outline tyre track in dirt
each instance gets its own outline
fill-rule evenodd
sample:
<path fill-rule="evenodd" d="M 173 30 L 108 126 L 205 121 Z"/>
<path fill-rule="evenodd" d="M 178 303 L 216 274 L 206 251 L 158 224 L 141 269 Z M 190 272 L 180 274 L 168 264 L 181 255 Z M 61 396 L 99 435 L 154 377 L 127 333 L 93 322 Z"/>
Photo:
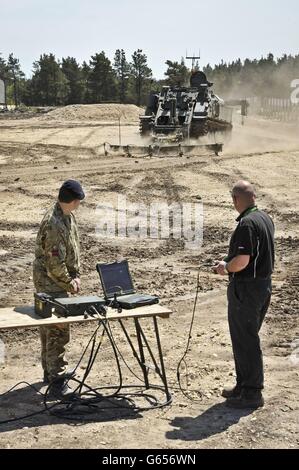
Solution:
<path fill-rule="evenodd" d="M 237 178 L 246 176 L 246 170 L 241 175 L 238 168 L 223 169 L 222 174 L 212 175 L 214 164 L 219 172 L 226 156 L 189 159 L 181 158 L 152 159 L 117 157 L 98 157 L 86 149 L 87 158 L 78 162 L 75 157 L 67 167 L 63 159 L 70 159 L 69 146 L 40 145 L 35 150 L 44 152 L 48 146 L 52 163 L 33 164 L 29 161 L 0 167 L 1 177 L 9 188 L 11 199 L 5 198 L 4 206 L 8 213 L 19 210 L 17 195 L 28 199 L 28 204 L 41 196 L 40 205 L 36 204 L 35 211 L 46 207 L 47 199 L 53 196 L 62 178 L 76 176 L 90 186 L 90 200 L 82 208 L 83 224 L 79 219 L 82 253 L 82 295 L 99 294 L 100 284 L 95 269 L 95 262 L 112 261 L 120 253 L 129 258 L 137 290 L 160 295 L 161 299 L 175 311 L 169 322 L 160 322 L 160 331 L 169 381 L 175 385 L 176 364 L 185 347 L 192 312 L 197 270 L 200 265 L 200 293 L 192 343 L 188 357 L 189 379 L 191 387 L 202 391 L 204 398 L 198 405 L 186 400 L 174 389 L 174 401 L 171 408 L 146 414 L 140 420 L 105 420 L 100 417 L 97 423 L 88 423 L 90 439 L 82 438 L 82 428 L 69 426 L 46 417 L 3 427 L 0 438 L 1 446 L 40 447 L 56 447 L 58 440 L 62 447 L 99 446 L 98 433 L 105 436 L 104 449 L 138 445 L 141 441 L 151 447 L 192 448 L 284 446 L 296 446 L 297 423 L 296 370 L 287 365 L 291 341 L 298 330 L 297 315 L 295 309 L 298 298 L 298 264 L 293 258 L 299 256 L 296 239 L 286 237 L 290 226 L 287 219 L 283 221 L 286 233 L 277 242 L 279 263 L 278 286 L 263 334 L 266 365 L 266 407 L 247 417 L 232 413 L 223 407 L 220 391 L 232 372 L 233 368 L 225 314 L 225 281 L 210 273 L 211 266 L 216 257 L 221 256 L 226 250 L 231 227 L 219 226 L 214 218 L 206 227 L 203 248 L 197 252 L 186 251 L 180 241 L 96 240 L 92 210 L 96 207 L 91 197 L 106 196 L 108 192 L 126 194 L 131 201 L 150 203 L 154 199 L 180 203 L 194 201 L 194 193 L 184 181 L 184 170 L 188 176 L 192 171 L 197 184 L 206 185 L 206 176 L 216 181 L 210 192 L 216 196 L 206 202 L 207 212 L 216 212 L 220 220 L 229 208 L 234 216 L 228 192 L 218 204 L 217 182 L 221 182 L 228 191 Z M 7 254 L 1 255 L 2 277 L 6 285 L 0 289 L 4 304 L 13 305 L 17 294 L 19 303 L 32 303 L 31 259 L 34 248 L 34 240 L 19 235 L 22 231 L 35 232 L 38 224 L 34 223 L 36 212 L 28 211 L 28 222 L 9 222 L 2 217 L 3 235 L 0 239 Z M 39 364 L 39 341 L 37 331 L 12 332 L 6 336 L 9 354 L 9 364 L 1 370 L 2 391 L 30 374 L 30 380 L 38 382 L 42 373 Z M 1 414 L 12 416 L 21 412 L 20 407 L 36 405 L 32 395 L 21 391 L 7 397 Z M 97 366 L 96 379 L 102 383 L 114 383 L 112 358 L 110 351 L 104 347 L 102 359 Z M 73 340 L 70 345 L 71 358 L 74 363 L 92 330 L 86 327 L 73 329 Z M 262 158 L 257 160 L 257 172 L 266 171 Z M 269 195 L 264 204 L 275 203 L 275 195 Z M 116 331 L 116 336 L 124 352 L 127 348 Z M 244 155 L 236 161 L 236 166 L 249 156 Z M 182 185 L 177 183 L 176 171 L 182 179 Z M 292 226 L 298 223 L 294 212 Z M 13 272 L 14 262 L 21 270 Z M 152 334 L 150 326 L 146 325 L 150 338 Z M 21 181 L 13 182 L 18 175 Z M 108 374 L 104 369 L 105 364 L 109 369 Z M 78 148 L 78 154 L 86 151 Z M 122 432 L 125 425 L 125 440 Z"/>
<path fill-rule="evenodd" d="M 275 328 L 273 331 L 271 347 L 274 348 L 275 354 L 284 356 L 289 354 L 289 347 L 290 343 L 294 337 L 299 337 L 299 328 L 297 318 L 299 314 L 299 298 L 298 291 L 299 283 L 298 279 L 299 263 L 299 239 L 288 235 L 288 233 L 292 227 L 298 227 L 298 213 L 288 214 L 281 213 L 277 200 L 261 185 L 255 181 L 255 187 L 263 192 L 263 201 L 267 208 L 267 212 L 279 222 L 280 230 L 284 232 L 285 236 L 276 238 L 276 268 L 273 275 L 273 295 L 270 310 L 266 322 L 270 325 L 275 324 L 287 315 L 288 319 L 287 322 L 282 322 L 282 327 L 278 332 Z M 222 183 L 225 182 L 229 189 L 239 179 L 250 180 L 247 174 L 237 169 L 232 169 L 230 177 L 225 174 L 212 173 L 208 172 L 209 176 Z M 293 331 L 293 336 L 290 337 L 289 331 L 290 327 Z M 286 260 L 292 259 L 291 263 Z"/>

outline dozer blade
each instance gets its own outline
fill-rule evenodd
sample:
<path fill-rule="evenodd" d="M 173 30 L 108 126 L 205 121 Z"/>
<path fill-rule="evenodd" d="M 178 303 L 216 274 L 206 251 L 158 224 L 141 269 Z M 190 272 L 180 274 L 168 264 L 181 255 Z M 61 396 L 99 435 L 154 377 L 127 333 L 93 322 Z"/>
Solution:
<path fill-rule="evenodd" d="M 145 146 L 131 145 L 112 145 L 108 143 L 104 143 L 104 155 L 122 155 L 130 157 L 144 156 L 157 157 L 181 157 L 185 155 L 193 156 L 206 154 L 207 152 L 211 152 L 217 155 L 223 150 L 223 143 L 201 144 L 196 145 L 172 144 L 168 145 L 164 144 L 157 144 Z"/>
<path fill-rule="evenodd" d="M 208 152 L 209 153 L 213 153 L 218 156 L 219 153 L 222 152 L 223 148 L 223 144 L 221 143 L 211 143 L 213 144 L 208 144 L 188 145 L 181 145 L 182 154 L 185 155 L 195 155 L 193 156 L 204 154 Z"/>
<path fill-rule="evenodd" d="M 149 156 L 150 146 L 127 145 L 113 145 L 105 142 L 104 147 L 104 151 L 105 155 L 114 155 L 135 156 Z"/>

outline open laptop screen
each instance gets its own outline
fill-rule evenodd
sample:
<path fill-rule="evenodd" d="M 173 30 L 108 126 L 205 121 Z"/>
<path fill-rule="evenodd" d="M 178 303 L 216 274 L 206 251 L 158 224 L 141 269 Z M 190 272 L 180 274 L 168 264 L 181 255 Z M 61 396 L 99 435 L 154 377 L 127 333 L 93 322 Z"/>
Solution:
<path fill-rule="evenodd" d="M 103 289 L 106 297 L 113 297 L 115 293 L 118 295 L 134 293 L 133 285 L 129 270 L 128 263 L 125 259 L 124 261 L 107 264 L 97 264 L 97 269 L 100 275 L 101 280 Z"/>

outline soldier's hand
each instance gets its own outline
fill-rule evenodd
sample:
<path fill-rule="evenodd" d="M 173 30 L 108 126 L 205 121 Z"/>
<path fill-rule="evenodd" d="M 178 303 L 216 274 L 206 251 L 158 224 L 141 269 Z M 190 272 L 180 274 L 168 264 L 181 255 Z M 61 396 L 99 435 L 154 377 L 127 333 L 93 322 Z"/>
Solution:
<path fill-rule="evenodd" d="M 74 293 L 78 293 L 79 291 L 79 287 L 75 279 L 73 279 L 70 284 L 71 286 L 71 292 Z"/>
<path fill-rule="evenodd" d="M 77 292 L 79 292 L 81 288 L 81 282 L 80 277 L 79 279 L 78 277 L 73 280 L 76 282 L 77 286 Z"/>

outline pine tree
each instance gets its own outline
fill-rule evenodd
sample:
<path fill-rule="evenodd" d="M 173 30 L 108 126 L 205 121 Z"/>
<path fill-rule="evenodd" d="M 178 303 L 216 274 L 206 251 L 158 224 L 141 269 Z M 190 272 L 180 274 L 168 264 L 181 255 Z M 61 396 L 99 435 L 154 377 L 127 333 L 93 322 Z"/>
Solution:
<path fill-rule="evenodd" d="M 66 104 L 78 104 L 83 102 L 85 93 L 85 85 L 82 71 L 80 66 L 77 62 L 75 58 L 71 57 L 62 58 L 62 64 L 61 69 L 65 76 L 68 81 L 68 83 L 70 90 L 67 99 Z"/>
<path fill-rule="evenodd" d="M 22 71 L 20 65 L 19 59 L 15 58 L 12 53 L 10 53 L 8 58 L 7 65 L 9 76 L 12 82 L 13 86 L 13 91 L 14 103 L 17 108 L 20 103 L 20 86 L 19 86 L 22 79 L 24 79 L 25 75 Z"/>
<path fill-rule="evenodd" d="M 132 76 L 135 90 L 136 94 L 136 103 L 139 107 L 141 104 L 143 91 L 148 87 L 149 81 L 152 76 L 152 70 L 148 67 L 147 60 L 147 55 L 143 54 L 141 49 L 139 49 L 133 53 L 132 58 L 132 62 L 130 66 Z"/>
<path fill-rule="evenodd" d="M 167 59 L 166 64 L 168 67 L 167 71 L 165 72 L 166 80 L 166 84 L 170 86 L 188 86 L 189 79 L 190 73 L 188 69 L 185 64 L 184 60 L 182 57 L 181 62 L 182 63 L 175 62 L 168 60 Z"/>
<path fill-rule="evenodd" d="M 35 105 L 50 106 L 54 106 L 66 104 L 70 89 L 67 79 L 61 69 L 59 62 L 57 62 L 53 54 L 44 54 L 40 56 L 39 61 L 34 62 L 33 67 L 34 72 L 31 83 L 33 89 L 34 103 Z"/>
<path fill-rule="evenodd" d="M 1 52 L 0 55 L 0 78 L 3 80 L 7 79 L 8 73 L 8 67 L 6 62 L 1 56 Z"/>
<path fill-rule="evenodd" d="M 102 53 L 97 53 L 93 56 L 91 56 L 90 65 L 90 73 L 88 79 L 88 87 L 91 99 L 93 103 L 98 103 L 113 100 L 115 92 L 115 77 L 110 60 L 106 56 L 104 51 L 100 52 Z"/>
<path fill-rule="evenodd" d="M 117 49 L 115 53 L 114 60 L 114 69 L 117 79 L 117 85 L 120 103 L 125 103 L 126 101 L 130 68 L 128 63 L 126 59 L 125 51 L 122 49 Z"/>
<path fill-rule="evenodd" d="M 83 103 L 91 103 L 92 101 L 89 89 L 89 79 L 91 71 L 91 69 L 89 65 L 88 65 L 85 60 L 82 64 L 81 70 L 82 80 L 84 92 L 83 99 Z"/>

